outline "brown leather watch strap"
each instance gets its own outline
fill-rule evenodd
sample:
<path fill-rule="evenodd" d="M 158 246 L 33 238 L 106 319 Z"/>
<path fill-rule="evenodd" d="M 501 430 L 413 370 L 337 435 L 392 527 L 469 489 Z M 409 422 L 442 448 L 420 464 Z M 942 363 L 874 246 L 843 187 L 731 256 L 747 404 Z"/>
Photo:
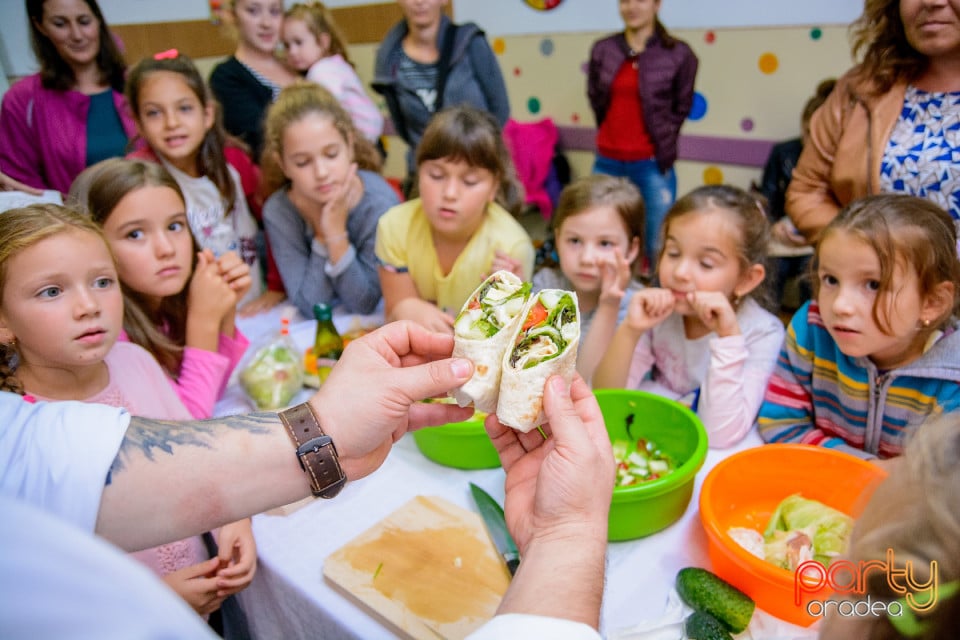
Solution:
<path fill-rule="evenodd" d="M 331 438 L 323 432 L 318 418 L 307 402 L 278 413 L 280 418 L 297 448 L 297 454 L 301 467 L 311 477 L 311 490 L 315 497 L 332 498 L 340 492 L 346 482 L 346 478 L 339 463 L 338 453 Z"/>

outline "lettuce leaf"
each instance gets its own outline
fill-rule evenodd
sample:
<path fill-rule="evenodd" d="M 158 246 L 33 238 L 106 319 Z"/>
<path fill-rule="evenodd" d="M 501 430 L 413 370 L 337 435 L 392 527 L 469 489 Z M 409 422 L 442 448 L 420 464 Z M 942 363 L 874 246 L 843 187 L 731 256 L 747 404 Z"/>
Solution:
<path fill-rule="evenodd" d="M 818 501 L 804 498 L 799 494 L 794 494 L 781 501 L 771 518 L 764 532 L 767 561 L 791 570 L 808 555 L 800 549 L 805 545 L 812 545 L 812 558 L 826 565 L 846 551 L 853 526 L 853 518 Z"/>

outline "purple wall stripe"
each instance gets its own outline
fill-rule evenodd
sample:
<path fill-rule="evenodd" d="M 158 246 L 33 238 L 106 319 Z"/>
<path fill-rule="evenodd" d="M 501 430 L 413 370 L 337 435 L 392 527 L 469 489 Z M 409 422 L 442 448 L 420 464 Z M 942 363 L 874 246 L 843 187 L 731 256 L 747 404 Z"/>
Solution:
<path fill-rule="evenodd" d="M 747 167 L 763 167 L 767 160 L 771 149 L 778 141 L 772 140 L 757 140 L 708 136 L 681 135 L 678 147 L 678 154 L 680 159 L 694 161 L 746 166 Z"/>
<path fill-rule="evenodd" d="M 764 166 L 772 146 L 778 142 L 774 140 L 756 140 L 715 136 L 689 135 L 681 135 L 678 150 L 679 159 L 683 160 L 761 168 Z M 595 143 L 596 129 L 592 127 L 558 126 L 560 145 L 563 150 L 595 152 Z M 388 118 L 385 123 L 384 135 L 394 135 L 392 124 Z"/>
<path fill-rule="evenodd" d="M 683 160 L 753 167 L 763 167 L 772 147 L 778 141 L 768 140 L 755 140 L 714 136 L 690 135 L 681 135 L 678 150 L 679 159 Z M 565 150 L 595 152 L 595 143 L 596 129 L 589 127 L 558 126 L 561 146 Z"/>

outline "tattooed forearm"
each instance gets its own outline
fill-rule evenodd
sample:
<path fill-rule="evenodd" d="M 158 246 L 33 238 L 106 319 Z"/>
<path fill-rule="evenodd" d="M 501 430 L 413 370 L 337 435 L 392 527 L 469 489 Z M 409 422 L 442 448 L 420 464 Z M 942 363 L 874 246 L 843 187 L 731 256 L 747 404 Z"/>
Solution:
<path fill-rule="evenodd" d="M 132 417 L 128 428 L 117 455 L 107 475 L 106 485 L 110 484 L 114 475 L 124 470 L 124 461 L 130 456 L 138 453 L 152 462 L 158 454 L 174 455 L 176 446 L 191 446 L 212 449 L 217 446 L 215 432 L 227 429 L 243 430 L 255 435 L 264 435 L 269 433 L 280 424 L 276 413 L 263 412 L 216 418 L 208 420 L 183 422 Z"/>

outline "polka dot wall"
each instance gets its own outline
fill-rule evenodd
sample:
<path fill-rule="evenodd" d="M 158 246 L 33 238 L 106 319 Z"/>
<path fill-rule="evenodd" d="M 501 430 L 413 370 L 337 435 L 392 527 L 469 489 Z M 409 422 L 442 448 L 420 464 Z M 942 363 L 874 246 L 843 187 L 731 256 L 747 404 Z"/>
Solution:
<path fill-rule="evenodd" d="M 722 156 L 724 139 L 756 141 L 761 144 L 798 136 L 801 106 L 822 78 L 841 75 L 851 64 L 845 26 L 828 25 L 799 28 L 690 30 L 675 30 L 676 35 L 690 44 L 700 61 L 692 110 L 681 135 L 702 140 L 720 139 L 719 152 Z M 550 116 L 560 127 L 587 128 L 587 136 L 596 124 L 586 96 L 586 75 L 591 44 L 606 33 L 491 37 L 491 45 L 500 60 L 511 99 L 512 116 L 519 121 L 533 121 Z M 730 182 L 744 186 L 758 177 L 758 168 L 719 161 L 678 163 L 678 175 L 681 193 L 702 183 Z M 572 159 L 575 175 L 588 174 L 593 155 L 585 152 Z"/>

